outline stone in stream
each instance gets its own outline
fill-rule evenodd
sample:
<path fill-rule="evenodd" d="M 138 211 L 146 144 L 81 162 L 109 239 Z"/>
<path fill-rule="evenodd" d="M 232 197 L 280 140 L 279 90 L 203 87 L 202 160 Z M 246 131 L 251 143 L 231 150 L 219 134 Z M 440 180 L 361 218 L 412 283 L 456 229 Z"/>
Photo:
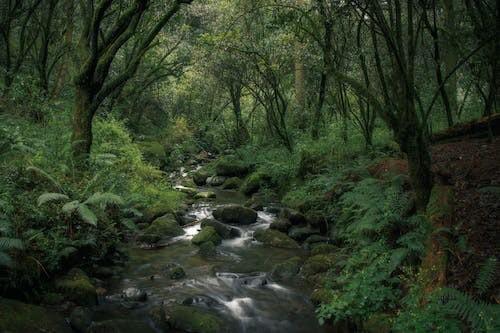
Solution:
<path fill-rule="evenodd" d="M 92 322 L 93 314 L 89 308 L 83 307 L 77 306 L 79 307 L 74 308 L 70 315 L 69 322 L 71 326 L 76 332 L 81 333 L 87 332 L 87 329 L 91 326 Z"/>
<path fill-rule="evenodd" d="M 97 305 L 97 294 L 96 287 L 94 286 L 85 272 L 77 268 L 73 268 L 64 276 L 56 280 L 54 284 L 57 290 L 63 293 L 65 299 L 74 302 L 79 305 Z"/>
<path fill-rule="evenodd" d="M 197 194 L 199 192 L 195 188 L 183 186 L 182 185 L 178 185 L 173 188 L 179 191 L 188 195 L 189 196 L 193 196 Z"/>
<path fill-rule="evenodd" d="M 301 242 L 305 240 L 309 237 L 313 235 L 317 235 L 321 234 L 319 229 L 314 229 L 308 226 L 303 227 L 299 227 L 293 226 L 295 227 L 290 228 L 288 232 L 289 237 L 299 242 Z"/>
<path fill-rule="evenodd" d="M 218 220 L 224 223 L 237 224 L 248 225 L 256 222 L 257 218 L 257 213 L 253 210 L 249 208 L 239 205 L 232 204 L 230 205 L 220 206 L 213 212 L 213 216 Z"/>
<path fill-rule="evenodd" d="M 216 198 L 216 193 L 212 191 L 204 191 L 197 193 L 194 197 L 194 199 L 212 199 Z"/>
<path fill-rule="evenodd" d="M 201 231 L 192 238 L 192 243 L 195 245 L 200 245 L 203 243 L 207 242 L 211 242 L 216 245 L 217 245 L 221 243 L 221 238 L 213 226 L 206 226 L 201 229 Z"/>
<path fill-rule="evenodd" d="M 55 311 L 39 306 L 25 303 L 0 297 L 0 332 L 24 333 L 33 332 L 48 332 L 69 333 L 73 332 L 62 316 Z"/>
<path fill-rule="evenodd" d="M 239 177 L 243 176 L 248 173 L 249 169 L 243 162 L 232 156 L 227 156 L 222 158 L 217 161 L 215 168 L 216 173 L 218 176 L 233 177 Z"/>
<path fill-rule="evenodd" d="M 97 322 L 93 322 L 89 329 L 88 329 L 87 333 L 125 333 L 130 332 L 153 333 L 158 332 L 151 327 L 145 322 L 140 320 L 118 319 L 111 319 Z"/>
<path fill-rule="evenodd" d="M 167 214 L 153 221 L 151 225 L 142 231 L 142 232 L 138 237 L 138 241 L 150 244 L 156 243 L 162 239 L 166 238 L 170 238 L 182 235 L 186 232 L 178 225 L 178 224 L 175 218 L 172 214 Z"/>
<path fill-rule="evenodd" d="M 146 292 L 144 290 L 132 287 L 125 289 L 122 294 L 123 298 L 125 301 L 136 302 L 142 302 L 146 301 L 148 296 Z"/>
<path fill-rule="evenodd" d="M 275 281 L 284 281 L 289 280 L 295 277 L 299 273 L 301 265 L 303 260 L 299 257 L 293 257 L 283 262 L 278 264 L 274 267 L 272 271 L 271 276 Z"/>
<path fill-rule="evenodd" d="M 254 232 L 254 238 L 259 241 L 268 246 L 276 247 L 281 248 L 298 248 L 300 247 L 298 243 L 287 235 L 279 231 L 271 229 L 264 230 L 258 230 Z"/>
<path fill-rule="evenodd" d="M 200 307 L 172 304 L 165 304 L 153 309 L 150 314 L 153 321 L 163 330 L 168 331 L 174 329 L 187 332 L 202 333 L 222 333 L 229 332 L 222 319 L 218 315 Z"/>
<path fill-rule="evenodd" d="M 281 211 L 280 217 L 288 219 L 292 225 L 304 225 L 309 224 L 305 215 L 297 211 L 291 209 L 285 208 Z"/>
<path fill-rule="evenodd" d="M 224 183 L 222 187 L 224 189 L 237 189 L 241 187 L 242 181 L 240 178 L 236 177 L 230 177 L 232 178 L 228 178 Z"/>
<path fill-rule="evenodd" d="M 233 227 L 224 224 L 214 219 L 208 218 L 201 220 L 201 226 L 202 228 L 208 226 L 210 226 L 214 228 L 220 236 L 224 239 L 228 239 L 237 237 L 241 236 L 241 232 L 237 229 Z"/>
<path fill-rule="evenodd" d="M 219 186 L 223 184 L 226 180 L 226 177 L 222 176 L 211 176 L 213 177 L 208 177 L 206 183 L 210 186 Z"/>
<path fill-rule="evenodd" d="M 269 227 L 271 229 L 277 230 L 286 233 L 290 229 L 292 225 L 291 224 L 288 220 L 284 219 L 277 219 L 271 223 Z"/>
<path fill-rule="evenodd" d="M 183 268 L 179 266 L 177 267 L 176 267 L 171 270 L 170 271 L 169 275 L 170 279 L 174 280 L 178 280 L 182 279 L 186 277 L 186 274 Z"/>
<path fill-rule="evenodd" d="M 207 242 L 205 242 L 199 245 L 199 253 L 202 257 L 207 258 L 212 258 L 216 256 L 217 254 L 216 247 L 213 242 L 209 241 Z"/>
<path fill-rule="evenodd" d="M 198 186 L 202 186 L 206 184 L 207 180 L 207 179 L 210 175 L 206 172 L 202 170 L 199 170 L 194 173 L 193 174 L 193 182 Z"/>

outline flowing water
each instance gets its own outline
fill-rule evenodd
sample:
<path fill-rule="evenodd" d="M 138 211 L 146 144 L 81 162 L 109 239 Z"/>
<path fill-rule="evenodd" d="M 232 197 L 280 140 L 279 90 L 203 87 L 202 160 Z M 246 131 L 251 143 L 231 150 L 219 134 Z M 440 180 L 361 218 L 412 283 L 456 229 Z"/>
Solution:
<path fill-rule="evenodd" d="M 238 227 L 241 233 L 240 237 L 224 241 L 217 248 L 217 256 L 211 259 L 204 258 L 198 254 L 198 247 L 191 244 L 190 240 L 200 229 L 199 223 L 186 227 L 185 234 L 174 239 L 166 246 L 157 250 L 131 249 L 131 258 L 120 279 L 114 282 L 110 293 L 118 294 L 124 289 L 132 287 L 142 289 L 148 293 L 148 301 L 137 306 L 133 303 L 124 313 L 124 305 L 119 309 L 111 302 L 101 305 L 98 315 L 104 318 L 116 316 L 117 311 L 128 318 L 134 317 L 152 323 L 148 318 L 148 313 L 153 306 L 163 303 L 177 302 L 205 308 L 218 314 L 234 332 L 285 332 L 289 333 L 302 332 L 326 332 L 317 322 L 312 304 L 307 299 L 311 291 L 307 286 L 298 282 L 291 284 L 280 284 L 273 281 L 270 276 L 273 266 L 293 256 L 304 256 L 302 250 L 291 250 L 265 247 L 253 240 L 253 232 L 260 228 L 267 228 L 276 216 L 266 211 L 258 212 L 258 221 L 254 225 Z M 212 211 L 217 205 L 227 203 L 240 203 L 245 199 L 236 191 L 217 191 L 217 201 L 194 204 L 187 214 L 198 221 L 212 215 Z M 174 265 L 181 265 L 186 273 L 186 278 L 179 280 L 172 280 L 165 272 Z"/>

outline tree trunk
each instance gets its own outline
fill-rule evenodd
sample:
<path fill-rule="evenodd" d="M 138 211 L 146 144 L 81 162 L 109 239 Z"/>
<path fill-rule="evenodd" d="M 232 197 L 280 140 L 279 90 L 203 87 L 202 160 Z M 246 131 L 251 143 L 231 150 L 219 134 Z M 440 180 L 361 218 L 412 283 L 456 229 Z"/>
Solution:
<path fill-rule="evenodd" d="M 73 128 L 71 141 L 72 145 L 72 152 L 74 163 L 77 168 L 84 168 L 88 160 L 90 153 L 92 142 L 92 122 L 94 114 L 95 113 L 92 106 L 93 96 L 89 90 L 89 89 L 77 86 L 75 93 L 75 101 L 73 117 Z"/>
<path fill-rule="evenodd" d="M 305 122 L 306 118 L 305 113 L 305 108 L 306 104 L 305 99 L 305 71 L 302 53 L 302 44 L 296 41 L 295 50 L 294 68 L 295 74 L 295 97 L 297 109 L 297 119 L 299 128 L 304 129 L 305 127 Z"/>
<path fill-rule="evenodd" d="M 444 18 L 445 33 L 444 34 L 443 57 L 446 73 L 445 78 L 454 69 L 458 61 L 458 54 L 454 44 L 454 34 L 457 30 L 456 23 L 456 12 L 454 0 L 443 0 Z M 458 109 L 457 104 L 457 75 L 453 74 L 447 81 L 445 86 L 449 102 L 449 106 L 452 114 L 456 114 Z"/>

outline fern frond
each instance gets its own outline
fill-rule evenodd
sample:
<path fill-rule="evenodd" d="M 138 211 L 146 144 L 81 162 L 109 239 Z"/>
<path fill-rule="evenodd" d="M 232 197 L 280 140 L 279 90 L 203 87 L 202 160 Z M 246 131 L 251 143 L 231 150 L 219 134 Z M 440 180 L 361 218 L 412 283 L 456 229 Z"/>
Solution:
<path fill-rule="evenodd" d="M 22 240 L 14 238 L 2 237 L 0 237 L 0 250 L 6 250 L 15 249 L 22 250 L 24 247 Z"/>
<path fill-rule="evenodd" d="M 53 177 L 43 170 L 39 168 L 32 166 L 26 168 L 26 170 L 32 172 L 41 176 L 47 180 L 51 183 L 62 192 L 64 192 L 62 187 L 60 183 L 53 178 Z"/>
<path fill-rule="evenodd" d="M 49 202 L 58 201 L 63 201 L 69 200 L 69 197 L 67 195 L 59 193 L 45 193 L 39 196 L 37 201 L 38 205 L 39 206 L 43 205 Z"/>
<path fill-rule="evenodd" d="M 66 203 L 67 204 L 63 205 L 62 210 L 63 212 L 69 215 L 73 213 L 76 209 L 77 210 L 80 204 L 81 203 L 77 200 Z"/>
<path fill-rule="evenodd" d="M 122 219 L 121 221 L 122 225 L 123 225 L 128 229 L 132 231 L 134 231 L 138 229 L 135 223 L 130 219 Z"/>
<path fill-rule="evenodd" d="M 1 251 L 0 252 L 0 267 L 2 266 L 7 267 L 11 267 L 15 264 L 14 263 L 11 257 L 7 254 Z"/>
<path fill-rule="evenodd" d="M 489 257 L 486 261 L 482 266 L 475 283 L 475 288 L 479 296 L 481 296 L 486 293 L 496 280 L 496 276 L 498 267 L 498 263 L 496 257 Z"/>
<path fill-rule="evenodd" d="M 98 192 L 91 195 L 84 203 L 84 204 L 93 205 L 100 205 L 101 207 L 105 207 L 111 205 L 116 205 L 120 206 L 124 204 L 124 200 L 119 196 L 115 194 L 107 192 L 106 193 L 102 193 Z"/>
<path fill-rule="evenodd" d="M 78 214 L 82 220 L 83 221 L 88 224 L 95 226 L 97 225 L 97 217 L 94 213 L 89 207 L 84 204 L 80 204 L 79 206 L 78 204 L 77 210 Z"/>

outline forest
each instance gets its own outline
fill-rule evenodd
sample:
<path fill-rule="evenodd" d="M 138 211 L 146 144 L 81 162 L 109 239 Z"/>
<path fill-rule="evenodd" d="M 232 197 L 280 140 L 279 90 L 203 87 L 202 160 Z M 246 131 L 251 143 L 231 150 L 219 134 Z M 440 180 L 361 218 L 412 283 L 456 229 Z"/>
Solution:
<path fill-rule="evenodd" d="M 170 332 L 315 333 L 500 332 L 500 0 L 0 0 L 0 333 L 153 333 Z"/>

